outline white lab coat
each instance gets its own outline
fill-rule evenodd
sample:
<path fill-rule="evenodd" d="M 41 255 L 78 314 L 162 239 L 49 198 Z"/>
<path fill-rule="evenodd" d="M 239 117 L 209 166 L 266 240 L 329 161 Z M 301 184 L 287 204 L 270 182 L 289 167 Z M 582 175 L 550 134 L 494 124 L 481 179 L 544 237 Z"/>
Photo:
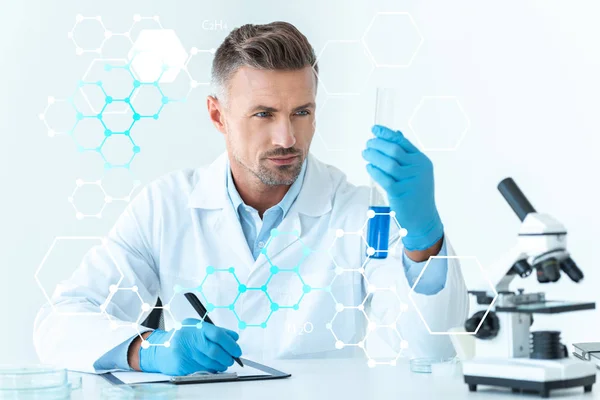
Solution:
<path fill-rule="evenodd" d="M 256 360 L 279 358 L 364 356 L 364 351 L 357 346 L 335 347 L 336 338 L 346 344 L 357 344 L 363 340 L 367 331 L 367 316 L 376 323 L 392 323 L 400 307 L 390 291 L 375 291 L 364 303 L 364 313 L 358 309 L 346 309 L 336 315 L 336 305 L 357 306 L 365 299 L 368 284 L 378 288 L 394 288 L 399 297 L 410 308 L 397 320 L 398 332 L 407 341 L 412 356 L 454 355 L 448 336 L 429 334 L 408 296 L 410 290 L 402 264 L 402 244 L 386 259 L 365 259 L 365 244 L 357 234 L 336 238 L 336 230 L 359 231 L 367 220 L 369 189 L 348 183 L 343 173 L 310 155 L 301 192 L 278 228 L 280 232 L 297 232 L 301 237 L 283 233 L 269 241 L 266 252 L 272 263 L 283 269 L 300 265 L 299 275 L 310 288 L 325 288 L 333 281 L 331 292 L 315 289 L 304 295 L 297 309 L 283 307 L 296 304 L 302 293 L 302 284 L 293 272 L 279 272 L 269 281 L 271 266 L 263 253 L 254 261 L 226 191 L 226 153 L 209 166 L 170 173 L 148 185 L 129 205 L 108 234 L 106 242 L 86 254 L 80 266 L 52 297 L 56 312 L 48 305 L 41 309 L 35 321 L 34 342 L 40 361 L 86 372 L 99 372 L 92 365 L 104 354 L 137 333 L 135 325 L 143 332 L 149 329 L 137 325 L 150 313 L 141 311 L 142 300 L 153 307 L 158 296 L 171 307 L 165 314 L 165 329 L 171 329 L 176 321 L 198 316 L 181 293 L 175 293 L 175 284 L 189 290 L 202 284 L 203 301 L 219 306 L 227 306 L 235 301 L 239 287 L 233 275 L 227 272 L 217 272 L 207 276 L 206 267 L 233 268 L 241 284 L 258 288 L 267 283 L 267 294 L 282 307 L 270 315 L 266 328 L 250 327 L 238 329 L 239 319 L 251 325 L 263 323 L 270 314 L 270 301 L 261 290 L 247 290 L 236 300 L 234 310 L 219 307 L 210 313 L 214 323 L 241 333 L 239 342 L 245 357 Z M 448 258 L 449 266 L 445 288 L 432 297 L 413 293 L 413 298 L 432 331 L 442 331 L 463 324 L 468 312 L 468 299 L 458 260 Z M 397 351 L 401 338 L 390 329 L 380 327 L 377 331 Z M 138 292 L 119 290 L 110 299 L 103 314 L 100 307 L 109 297 L 110 284 L 123 289 L 137 286 Z M 347 269 L 364 267 L 367 280 L 358 272 L 335 273 L 335 265 Z M 446 242 L 448 255 L 453 255 L 451 246 Z M 303 259 L 304 248 L 311 250 Z"/>

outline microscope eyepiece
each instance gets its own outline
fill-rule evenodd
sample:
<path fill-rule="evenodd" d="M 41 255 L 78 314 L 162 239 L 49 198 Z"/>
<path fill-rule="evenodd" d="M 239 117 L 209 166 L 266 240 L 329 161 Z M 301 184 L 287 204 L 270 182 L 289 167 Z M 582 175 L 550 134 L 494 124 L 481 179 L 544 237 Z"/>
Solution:
<path fill-rule="evenodd" d="M 508 177 L 500 182 L 497 187 L 505 199 L 522 222 L 527 215 L 527 214 L 537 212 L 520 189 L 512 178 Z"/>
<path fill-rule="evenodd" d="M 584 276 L 582 271 L 578 268 L 576 264 L 570 256 L 560 262 L 560 266 L 563 272 L 567 274 L 571 280 L 575 282 L 579 282 Z"/>
<path fill-rule="evenodd" d="M 549 258 L 535 264 L 534 263 L 534 268 L 536 268 L 537 278 L 538 282 L 542 283 L 555 282 L 560 279 L 560 264 L 556 258 Z"/>

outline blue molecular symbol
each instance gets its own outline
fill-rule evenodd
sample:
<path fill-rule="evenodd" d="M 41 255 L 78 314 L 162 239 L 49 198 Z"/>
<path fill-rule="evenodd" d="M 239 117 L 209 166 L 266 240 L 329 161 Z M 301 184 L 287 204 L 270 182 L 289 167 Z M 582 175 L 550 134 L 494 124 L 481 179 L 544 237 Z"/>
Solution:
<path fill-rule="evenodd" d="M 155 81 L 145 82 L 136 79 L 131 69 L 131 61 L 124 65 L 118 65 L 104 64 L 104 71 L 108 72 L 119 69 L 123 69 L 127 71 L 132 81 L 131 91 L 125 98 L 116 98 L 106 91 L 102 81 L 78 81 L 78 88 L 82 88 L 88 86 L 95 86 L 99 88 L 104 97 L 104 104 L 98 114 L 86 115 L 78 110 L 74 103 L 73 96 L 67 99 L 76 112 L 76 122 L 72 129 L 68 132 L 77 145 L 77 149 L 81 152 L 91 151 L 99 153 L 103 160 L 105 169 L 118 168 L 124 168 L 129 169 L 136 155 L 140 152 L 140 148 L 135 142 L 131 134 L 133 128 L 137 122 L 143 119 L 150 119 L 157 120 L 165 105 L 169 103 L 182 100 L 171 99 L 165 95 L 159 83 L 164 73 L 168 70 L 168 66 L 163 66 L 160 74 Z M 118 164 L 109 162 L 104 152 L 104 146 L 108 139 L 114 135 L 124 135 L 131 143 L 131 150 L 132 154 L 129 160 L 124 163 Z M 73 133 L 81 121 L 94 118 L 100 121 L 102 125 L 98 125 L 98 129 L 103 128 L 103 140 L 98 146 L 92 147 L 86 147 L 80 144 Z M 156 88 L 160 95 L 161 99 L 160 105 L 157 111 L 151 114 L 144 115 L 137 111 L 131 101 L 132 97 L 144 86 L 151 86 Z M 129 108 L 132 113 L 132 118 L 131 123 L 128 128 L 121 131 L 115 131 L 110 129 L 107 125 L 104 112 L 109 105 L 119 103 L 126 104 L 125 109 Z"/>
<path fill-rule="evenodd" d="M 318 290 L 330 292 L 331 287 L 312 287 L 304 282 L 300 273 L 300 266 L 302 262 L 311 252 L 310 248 L 303 244 L 299 237 L 298 240 L 302 246 L 302 257 L 300 261 L 297 265 L 291 268 L 280 268 L 273 263 L 267 254 L 268 248 L 274 237 L 283 234 L 290 234 L 298 236 L 296 232 L 285 233 L 273 228 L 270 238 L 261 252 L 265 256 L 269 263 L 270 267 L 270 273 L 269 277 L 265 283 L 258 287 L 251 287 L 244 284 L 240 281 L 235 271 L 235 267 L 223 268 L 216 268 L 210 265 L 206 269 L 206 274 L 200 285 L 191 289 L 200 292 L 205 301 L 205 306 L 208 313 L 218 308 L 231 310 L 238 321 L 238 329 L 244 329 L 252 327 L 266 328 L 269 320 L 274 312 L 283 309 L 288 309 L 299 310 L 301 302 L 305 295 Z M 241 319 L 235 308 L 236 303 L 242 294 L 250 291 L 259 291 L 264 293 L 269 302 L 269 314 L 263 322 L 254 324 L 247 323 Z M 269 294 L 269 284 L 273 278 L 277 273 L 290 273 L 296 275 L 301 283 L 302 287 L 302 292 L 298 300 L 293 305 L 282 305 L 275 302 Z M 237 295 L 230 304 L 216 304 L 209 302 L 203 291 L 203 287 L 208 277 L 220 273 L 231 274 L 237 285 Z M 174 288 L 175 293 L 181 293 L 185 289 L 176 284 Z"/>

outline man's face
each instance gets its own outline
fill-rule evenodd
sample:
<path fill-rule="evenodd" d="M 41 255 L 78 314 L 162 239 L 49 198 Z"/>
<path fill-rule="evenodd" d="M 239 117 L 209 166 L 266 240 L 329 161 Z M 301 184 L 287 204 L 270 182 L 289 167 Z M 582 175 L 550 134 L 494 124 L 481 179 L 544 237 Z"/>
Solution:
<path fill-rule="evenodd" d="M 307 156 L 314 133 L 314 127 L 316 84 L 314 73 L 311 67 L 293 71 L 261 70 L 249 67 L 241 67 L 230 80 L 226 109 L 222 110 L 224 117 L 226 145 L 231 162 L 235 162 L 258 178 L 264 185 L 291 185 L 299 175 L 303 162 Z"/>

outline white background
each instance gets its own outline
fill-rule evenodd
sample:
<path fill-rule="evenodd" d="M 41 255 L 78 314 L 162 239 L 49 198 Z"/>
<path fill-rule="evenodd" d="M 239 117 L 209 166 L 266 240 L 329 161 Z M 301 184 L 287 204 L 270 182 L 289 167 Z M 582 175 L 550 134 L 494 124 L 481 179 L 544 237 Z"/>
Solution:
<path fill-rule="evenodd" d="M 474 0 L 384 1 L 254 1 L 250 2 L 160 1 L 2 1 L 0 17 L 0 92 L 0 272 L 0 362 L 34 362 L 36 358 L 31 339 L 34 315 L 45 300 L 33 276 L 55 236 L 106 234 L 124 204 L 109 204 L 101 219 L 77 220 L 72 206 L 67 201 L 77 178 L 92 180 L 100 178 L 102 169 L 85 155 L 78 153 L 69 137 L 48 138 L 45 125 L 36 117 L 47 105 L 47 96 L 67 97 L 95 55 L 76 56 L 74 44 L 66 37 L 78 13 L 88 16 L 101 15 L 108 28 L 115 32 L 128 30 L 133 14 L 159 15 L 164 27 L 175 30 L 186 49 L 217 47 L 231 28 L 247 23 L 264 23 L 279 19 L 294 23 L 320 52 L 328 40 L 360 40 L 376 11 L 408 11 L 413 17 L 425 39 L 410 68 L 374 70 L 363 95 L 353 99 L 360 112 L 347 113 L 343 121 L 332 113 L 318 116 L 324 139 L 338 143 L 345 138 L 344 152 L 330 152 L 317 137 L 311 150 L 324 161 L 343 167 L 353 182 L 367 183 L 360 151 L 373 118 L 373 86 L 400 86 L 403 95 L 397 104 L 396 125 L 415 141 L 407 123 L 422 96 L 456 96 L 470 119 L 470 129 L 456 152 L 428 152 L 435 164 L 437 201 L 448 234 L 459 255 L 476 256 L 485 267 L 514 243 L 519 222 L 495 188 L 503 177 L 513 176 L 538 211 L 552 214 L 566 225 L 569 232 L 569 249 L 587 277 L 577 286 L 564 277 L 559 283 L 538 288 L 533 277 L 520 286 L 547 291 L 549 297 L 576 300 L 598 300 L 599 263 L 595 252 L 599 230 L 597 174 L 600 170 L 598 128 L 600 77 L 600 25 L 596 24 L 600 6 L 596 1 L 514 0 L 493 3 Z M 158 121 L 146 121 L 135 128 L 134 137 L 142 150 L 131 169 L 144 184 L 168 171 L 210 163 L 224 148 L 223 140 L 208 121 L 204 99 L 208 89 L 196 89 L 185 104 L 168 104 Z M 566 341 L 600 340 L 599 312 L 581 312 L 540 319 L 534 326 L 560 328 Z M 393 52 L 403 50 L 403 37 L 381 37 L 373 39 Z M 328 61 L 320 65 L 323 73 L 350 70 L 354 66 Z M 203 20 L 223 20 L 228 30 L 203 30 Z M 50 279 L 75 268 L 67 256 Z M 472 265 L 465 266 L 465 274 L 472 275 Z"/>

